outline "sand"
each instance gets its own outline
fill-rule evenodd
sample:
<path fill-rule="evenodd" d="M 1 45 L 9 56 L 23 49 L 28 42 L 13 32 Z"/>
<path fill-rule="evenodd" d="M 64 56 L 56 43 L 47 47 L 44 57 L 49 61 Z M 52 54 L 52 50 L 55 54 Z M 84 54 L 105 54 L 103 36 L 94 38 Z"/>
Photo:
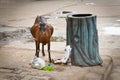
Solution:
<path fill-rule="evenodd" d="M 1 31 L 0 42 L 0 80 L 69 80 L 106 80 L 108 77 L 108 80 L 119 80 L 120 70 L 119 72 L 120 66 L 120 62 L 119 64 L 120 57 L 120 53 L 119 55 L 120 49 L 120 35 L 119 30 L 118 32 L 116 36 L 115 31 L 113 28 L 113 32 L 109 31 L 109 27 L 114 27 L 115 29 L 120 30 L 119 29 L 120 25 L 119 18 L 120 20 L 119 12 L 120 14 L 120 1 L 116 0 L 112 1 L 112 0 L 107 1 L 103 0 L 97 1 L 99 0 L 50 0 L 52 1 L 46 0 L 25 0 L 27 1 L 21 0 L 11 0 L 11 2 L 8 0 L 1 0 L 0 3 L 0 33 Z M 54 26 L 55 31 L 53 35 L 53 37 L 58 37 L 58 41 L 52 41 L 51 44 L 51 52 L 52 58 L 57 59 L 62 57 L 64 53 L 66 42 L 65 40 L 61 41 L 61 37 L 65 39 L 66 37 L 66 23 L 65 18 L 56 18 L 56 16 L 59 17 L 57 16 L 63 17 L 63 15 L 61 14 L 56 14 L 61 12 L 62 11 L 71 11 L 75 13 L 88 13 L 97 15 L 97 26 L 99 34 L 99 51 L 102 58 L 104 62 L 103 63 L 103 67 L 99 66 L 87 67 L 83 67 L 67 65 L 56 65 L 52 64 L 56 70 L 51 72 L 47 71 L 40 70 L 34 69 L 29 65 L 30 61 L 34 58 L 35 48 L 34 42 L 31 35 L 29 31 L 29 28 L 33 25 L 35 17 L 38 15 L 42 15 L 49 16 L 48 22 Z M 46 51 L 46 55 L 44 58 L 40 53 L 40 57 L 46 61 L 46 66 L 48 63 L 48 56 Z M 1 33 L 5 33 L 7 35 L 4 35 Z M 47 50 L 47 46 L 45 46 L 45 49 Z"/>

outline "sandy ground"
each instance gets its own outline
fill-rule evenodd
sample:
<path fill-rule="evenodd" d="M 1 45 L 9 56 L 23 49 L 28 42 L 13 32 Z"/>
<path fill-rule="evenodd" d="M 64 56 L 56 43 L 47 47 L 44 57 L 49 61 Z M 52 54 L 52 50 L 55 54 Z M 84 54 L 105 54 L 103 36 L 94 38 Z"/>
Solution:
<path fill-rule="evenodd" d="M 15 0 L 11 0 L 11 2 L 8 0 L 0 0 L 0 53 L 0 80 L 69 80 L 103 80 L 107 79 L 106 76 L 108 77 L 108 80 L 120 80 L 120 53 L 119 55 L 120 49 L 120 32 L 119 34 L 120 27 L 120 14 L 119 16 L 120 10 L 120 1 L 118 0 L 105 0 L 99 0 L 101 1 L 95 0 L 67 0 L 69 1 L 63 0 L 51 0 L 53 1 L 45 0 L 25 0 L 27 1 L 19 0 L 21 1 Z M 34 22 L 35 17 L 38 15 L 44 15 L 52 17 L 47 21 L 54 26 L 55 31 L 53 35 L 53 37 L 58 37 L 58 41 L 52 41 L 51 46 L 51 52 L 52 58 L 57 59 L 62 57 L 64 53 L 64 49 L 66 44 L 66 41 L 62 41 L 61 38 L 65 38 L 66 36 L 66 23 L 65 18 L 56 18 L 57 16 L 61 16 L 61 14 L 57 14 L 57 13 L 62 11 L 72 11 L 75 13 L 89 13 L 97 15 L 97 26 L 99 34 L 99 48 L 100 54 L 104 62 L 103 63 L 103 67 L 99 66 L 87 67 L 82 67 L 67 65 L 68 66 L 58 65 L 51 64 L 55 67 L 55 71 L 49 72 L 50 71 L 37 70 L 30 67 L 29 62 L 34 58 L 35 48 L 34 42 L 31 37 L 31 35 L 29 31 L 30 26 L 32 26 Z M 46 61 L 48 61 L 48 57 L 46 53 L 46 57 L 42 57 L 40 54 L 40 57 Z M 111 67 L 113 67 L 109 76 L 108 75 L 109 72 Z M 113 66 L 111 66 L 112 64 L 112 59 L 113 61 Z M 48 62 L 45 63 L 48 64 Z"/>

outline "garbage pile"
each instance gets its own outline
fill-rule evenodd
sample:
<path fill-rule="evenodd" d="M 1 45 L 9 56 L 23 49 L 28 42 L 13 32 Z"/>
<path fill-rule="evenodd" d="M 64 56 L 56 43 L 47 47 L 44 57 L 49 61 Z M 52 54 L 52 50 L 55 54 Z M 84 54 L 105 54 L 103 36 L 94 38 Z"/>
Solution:
<path fill-rule="evenodd" d="M 46 64 L 44 60 L 40 58 L 34 58 L 31 62 L 31 67 L 39 70 L 52 71 L 54 70 L 54 67 L 50 64 L 49 63 L 46 67 Z"/>
<path fill-rule="evenodd" d="M 40 58 L 35 58 L 31 61 L 30 65 L 31 63 L 31 67 L 39 70 L 52 71 L 54 71 L 54 67 L 49 63 L 46 67 L 46 64 L 44 60 Z M 71 45 L 67 45 L 65 49 L 65 52 L 62 58 L 55 60 L 53 60 L 53 63 L 56 64 L 66 64 L 68 61 L 71 54 L 71 49 L 73 49 L 69 46 Z"/>

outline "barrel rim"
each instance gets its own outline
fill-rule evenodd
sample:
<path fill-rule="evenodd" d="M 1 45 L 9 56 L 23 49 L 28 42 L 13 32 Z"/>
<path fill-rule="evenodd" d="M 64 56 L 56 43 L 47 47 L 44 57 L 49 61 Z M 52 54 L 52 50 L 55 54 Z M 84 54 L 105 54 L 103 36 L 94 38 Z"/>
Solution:
<path fill-rule="evenodd" d="M 67 17 L 74 18 L 87 18 L 95 16 L 96 15 L 90 14 L 68 14 Z"/>

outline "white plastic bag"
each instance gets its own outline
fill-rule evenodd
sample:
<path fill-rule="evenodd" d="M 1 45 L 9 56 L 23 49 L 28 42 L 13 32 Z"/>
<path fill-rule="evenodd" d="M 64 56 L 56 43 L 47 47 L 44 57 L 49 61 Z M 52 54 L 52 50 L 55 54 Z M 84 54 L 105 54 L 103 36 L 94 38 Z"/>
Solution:
<path fill-rule="evenodd" d="M 45 61 L 43 59 L 39 58 L 34 58 L 31 62 L 32 67 L 35 68 L 40 68 L 38 69 L 45 67 Z"/>
<path fill-rule="evenodd" d="M 65 53 L 63 57 L 60 59 L 54 61 L 54 63 L 66 63 L 69 58 L 71 53 L 71 49 L 73 49 L 69 46 L 71 45 L 67 45 L 65 49 Z"/>

